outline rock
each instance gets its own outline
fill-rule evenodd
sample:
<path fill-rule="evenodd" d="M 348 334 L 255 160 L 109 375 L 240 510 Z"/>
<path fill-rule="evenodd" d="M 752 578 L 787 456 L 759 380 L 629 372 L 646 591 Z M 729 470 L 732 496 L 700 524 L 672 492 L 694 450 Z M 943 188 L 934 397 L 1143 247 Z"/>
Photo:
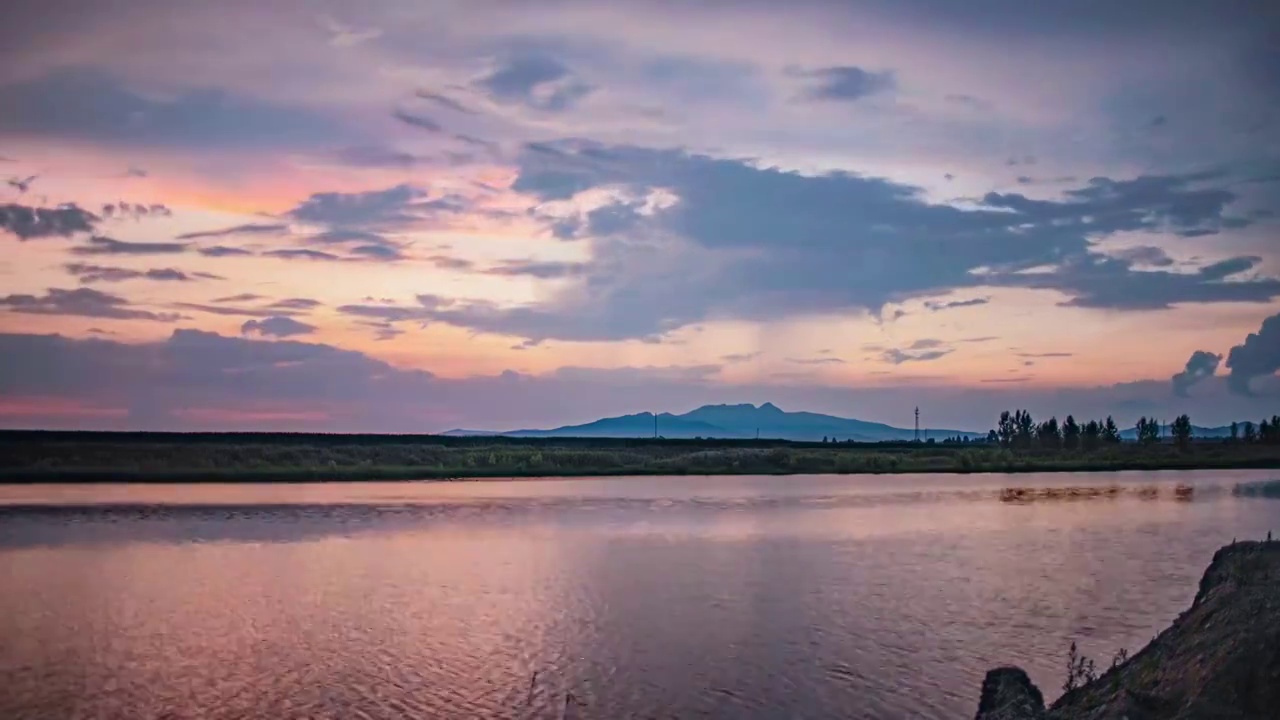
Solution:
<path fill-rule="evenodd" d="M 984 681 L 977 720 L 1017 720 L 1037 718 L 1056 720 L 1190 720 L 1194 718 L 1230 718 L 1234 720 L 1274 720 L 1280 717 L 1280 542 L 1237 542 L 1218 550 L 1203 577 L 1193 604 L 1145 648 L 1092 682 L 1060 697 L 1047 711 L 1037 711 L 1040 694 L 1017 667 L 992 670 Z"/>
<path fill-rule="evenodd" d="M 983 681 L 982 691 L 976 720 L 1039 720 L 1045 717 L 1045 709 L 1042 695 L 1023 670 L 1016 667 L 1003 667 L 989 671 Z"/>

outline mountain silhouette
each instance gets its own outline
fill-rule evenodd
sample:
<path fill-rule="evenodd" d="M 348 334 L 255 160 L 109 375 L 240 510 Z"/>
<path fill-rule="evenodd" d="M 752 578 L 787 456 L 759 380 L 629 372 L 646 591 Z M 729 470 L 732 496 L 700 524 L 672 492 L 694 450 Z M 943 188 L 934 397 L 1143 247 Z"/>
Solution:
<path fill-rule="evenodd" d="M 826 438 L 864 442 L 913 439 L 915 430 L 894 427 L 890 425 L 809 412 L 786 412 L 768 401 L 758 406 L 747 403 L 706 405 L 683 414 L 660 413 L 657 417 L 657 435 L 667 438 L 759 438 L 805 441 L 820 441 Z M 446 435 L 499 435 L 517 437 L 653 437 L 655 433 L 655 414 L 647 412 L 600 419 L 589 423 L 546 429 L 526 429 L 503 432 L 452 430 Z M 952 436 L 985 437 L 986 433 L 945 429 L 922 429 L 922 436 L 939 439 Z"/>

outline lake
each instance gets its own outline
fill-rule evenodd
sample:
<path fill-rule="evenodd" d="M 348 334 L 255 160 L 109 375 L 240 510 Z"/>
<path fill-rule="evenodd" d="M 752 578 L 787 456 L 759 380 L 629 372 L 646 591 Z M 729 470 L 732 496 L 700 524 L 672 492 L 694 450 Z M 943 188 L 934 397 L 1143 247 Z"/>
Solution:
<path fill-rule="evenodd" d="M 1120 647 L 1136 651 L 1188 606 L 1215 548 L 1280 529 L 1280 501 L 1231 495 L 1234 483 L 1277 478 L 1276 470 L 1160 473 L 635 478 L 283 485 L 0 485 L 0 718 L 253 718 L 770 718 L 972 718 L 984 672 L 998 664 L 1021 664 L 1052 700 L 1060 692 L 1070 641 L 1103 666 Z"/>

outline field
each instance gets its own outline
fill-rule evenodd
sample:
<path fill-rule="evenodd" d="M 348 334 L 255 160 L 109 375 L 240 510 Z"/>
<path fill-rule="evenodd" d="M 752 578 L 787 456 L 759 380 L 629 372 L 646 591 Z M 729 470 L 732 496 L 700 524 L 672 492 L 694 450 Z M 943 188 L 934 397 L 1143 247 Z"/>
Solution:
<path fill-rule="evenodd" d="M 1084 471 L 1097 470 L 1219 468 L 1280 468 L 1280 446 L 1204 441 L 1182 450 L 1168 444 L 1143 446 L 1127 443 L 1091 451 L 1033 450 L 1014 451 L 979 443 L 953 445 L 909 443 L 841 444 L 727 440 L 551 439 L 390 435 L 102 433 L 0 431 L 0 482 L 76 482 L 121 481 L 240 482 L 618 475 Z"/>

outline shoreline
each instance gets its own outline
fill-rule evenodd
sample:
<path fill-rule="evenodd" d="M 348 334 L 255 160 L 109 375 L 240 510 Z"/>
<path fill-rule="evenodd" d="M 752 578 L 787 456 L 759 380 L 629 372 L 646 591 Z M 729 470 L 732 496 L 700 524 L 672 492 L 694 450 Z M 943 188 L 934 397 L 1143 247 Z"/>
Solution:
<path fill-rule="evenodd" d="M 1090 463 L 1019 464 L 1001 468 L 913 467 L 840 471 L 725 468 L 721 470 L 683 470 L 664 468 L 584 469 L 552 473 L 499 471 L 455 474 L 428 467 L 373 467 L 351 468 L 309 467 L 250 470 L 176 470 L 146 471 L 112 470 L 0 471 L 0 485 L 186 484 L 315 484 L 381 482 L 414 483 L 444 483 L 527 480 L 556 480 L 673 477 L 793 476 L 816 475 L 835 477 L 854 476 L 940 475 L 1010 475 L 1088 473 L 1130 473 L 1250 470 L 1280 470 L 1280 460 L 1267 459 L 1254 462 L 1217 463 Z"/>
<path fill-rule="evenodd" d="M 1147 720 L 1190 720 L 1208 717 L 1254 719 L 1275 718 L 1280 702 L 1280 584 L 1280 543 L 1268 534 L 1266 540 L 1234 542 L 1219 549 L 1204 572 L 1190 607 L 1135 654 L 1119 656 L 1098 675 L 1092 662 L 1072 666 L 1061 696 L 1046 707 L 1044 694 L 1018 666 L 1002 666 L 988 672 L 982 683 L 976 720 L 1096 720 L 1125 717 Z"/>
<path fill-rule="evenodd" d="M 237 434 L 134 433 L 130 434 L 0 432 L 0 483 L 221 483 L 407 481 L 452 481 L 495 478 L 653 476 L 947 473 L 951 474 L 1255 469 L 1280 470 L 1280 444 L 1202 441 L 1180 448 L 1170 444 L 1127 443 L 1086 450 L 1045 449 L 1011 450 L 983 443 L 821 443 L 768 440 L 708 440 L 613 438 L 457 438 L 436 436 Z"/>

